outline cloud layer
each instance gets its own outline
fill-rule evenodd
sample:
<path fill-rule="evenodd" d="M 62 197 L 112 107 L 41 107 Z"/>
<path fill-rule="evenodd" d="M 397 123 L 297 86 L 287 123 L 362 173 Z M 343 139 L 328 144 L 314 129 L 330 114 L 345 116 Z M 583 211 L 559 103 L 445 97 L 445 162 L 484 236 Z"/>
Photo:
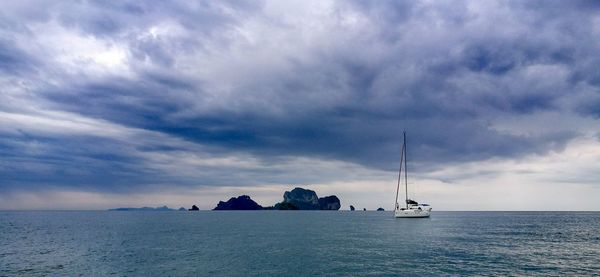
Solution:
<path fill-rule="evenodd" d="M 403 129 L 409 133 L 409 160 L 416 175 L 455 166 L 493 160 L 511 161 L 557 154 L 579 138 L 594 138 L 598 142 L 600 111 L 600 7 L 596 1 L 422 1 L 336 1 L 194 2 L 84 1 L 75 3 L 22 1 L 0 4 L 0 156 L 0 192 L 57 189 L 96 191 L 109 193 L 172 188 L 334 183 L 346 180 L 388 180 L 397 166 Z"/>

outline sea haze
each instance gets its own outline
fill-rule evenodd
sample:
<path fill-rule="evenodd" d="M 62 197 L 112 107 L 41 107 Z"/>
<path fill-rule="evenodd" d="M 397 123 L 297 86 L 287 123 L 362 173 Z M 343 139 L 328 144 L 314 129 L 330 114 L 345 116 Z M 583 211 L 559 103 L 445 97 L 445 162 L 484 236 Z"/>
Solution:
<path fill-rule="evenodd" d="M 68 276 L 116 275 L 123 276 L 346 276 L 374 275 L 378 276 L 415 275 L 518 275 L 547 274 L 568 276 L 600 274 L 600 212 L 435 212 L 430 219 L 394 219 L 390 212 L 309 211 L 145 212 L 91 211 L 30 211 L 24 212 L 0 212 L 0 275 L 19 276 L 53 275 Z"/>

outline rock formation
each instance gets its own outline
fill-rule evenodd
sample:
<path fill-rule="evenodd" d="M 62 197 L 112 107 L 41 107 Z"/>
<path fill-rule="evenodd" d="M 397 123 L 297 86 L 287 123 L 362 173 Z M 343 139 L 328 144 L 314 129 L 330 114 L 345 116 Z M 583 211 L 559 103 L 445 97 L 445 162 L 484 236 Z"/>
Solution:
<path fill-rule="evenodd" d="M 378 211 L 385 211 L 384 208 L 379 207 L 377 210 Z"/>
<path fill-rule="evenodd" d="M 355 211 L 355 207 L 352 205 L 350 205 L 350 211 Z"/>
<path fill-rule="evenodd" d="M 318 198 L 317 194 L 314 191 L 297 187 L 290 191 L 286 191 L 284 194 L 282 203 L 277 203 L 274 207 L 274 209 L 279 210 L 339 210 L 341 206 L 339 198 L 333 195 L 321 198 Z"/>
<path fill-rule="evenodd" d="M 320 209 L 318 199 L 319 201 L 317 194 L 313 191 L 297 187 L 290 191 L 286 191 L 283 196 L 283 203 L 287 203 L 291 204 L 295 206 L 301 210 L 316 210 Z"/>
<path fill-rule="evenodd" d="M 238 197 L 232 197 L 227 202 L 219 201 L 218 205 L 212 210 L 263 210 L 262 206 L 258 204 L 254 201 L 247 195 L 242 195 Z"/>
<path fill-rule="evenodd" d="M 249 196 L 245 195 L 237 197 L 233 197 L 226 202 L 220 201 L 213 210 L 339 210 L 341 206 L 339 198 L 335 195 L 319 198 L 315 192 L 310 190 L 297 187 L 290 191 L 286 191 L 283 196 L 283 201 L 274 205 L 274 206 L 263 207 L 255 202 Z"/>
<path fill-rule="evenodd" d="M 299 208 L 293 204 L 292 203 L 284 202 L 280 202 L 282 203 L 278 203 L 272 208 L 275 210 L 299 210 Z"/>
<path fill-rule="evenodd" d="M 199 208 L 195 205 L 194 205 L 188 210 L 191 211 L 199 211 Z"/>
<path fill-rule="evenodd" d="M 341 206 L 340 201 L 338 197 L 334 195 L 325 197 L 318 199 L 319 206 L 321 210 L 339 210 Z"/>

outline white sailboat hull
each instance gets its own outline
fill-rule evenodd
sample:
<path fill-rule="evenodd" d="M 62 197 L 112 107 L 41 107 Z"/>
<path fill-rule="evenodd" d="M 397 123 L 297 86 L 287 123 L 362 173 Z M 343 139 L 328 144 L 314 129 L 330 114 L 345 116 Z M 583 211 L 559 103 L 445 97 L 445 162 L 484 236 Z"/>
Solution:
<path fill-rule="evenodd" d="M 409 209 L 406 209 L 404 210 L 395 210 L 394 214 L 396 218 L 425 218 L 430 217 L 431 211 L 429 210 Z"/>

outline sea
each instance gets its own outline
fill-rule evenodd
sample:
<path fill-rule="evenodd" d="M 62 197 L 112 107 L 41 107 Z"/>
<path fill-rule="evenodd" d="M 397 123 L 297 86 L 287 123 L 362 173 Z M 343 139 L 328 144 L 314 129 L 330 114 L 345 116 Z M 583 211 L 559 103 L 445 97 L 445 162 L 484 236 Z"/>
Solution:
<path fill-rule="evenodd" d="M 450 276 L 454 275 L 517 276 L 525 275 L 600 276 L 600 212 L 434 212 L 429 219 L 394 219 L 392 212 L 360 211 L 243 211 L 157 212 L 128 211 L 0 211 L 0 276 L 409 276 Z"/>

